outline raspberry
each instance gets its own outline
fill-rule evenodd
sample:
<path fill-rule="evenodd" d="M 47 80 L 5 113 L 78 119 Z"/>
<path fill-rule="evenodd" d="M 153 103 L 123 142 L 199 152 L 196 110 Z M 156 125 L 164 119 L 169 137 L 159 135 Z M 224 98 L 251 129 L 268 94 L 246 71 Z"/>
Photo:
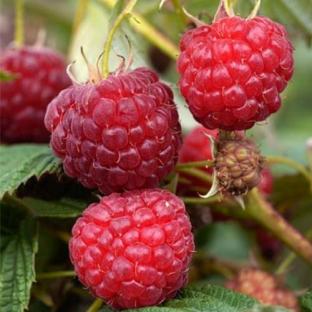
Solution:
<path fill-rule="evenodd" d="M 49 132 L 45 129 L 43 120 L 48 103 L 63 89 L 69 86 L 71 83 L 66 74 L 64 59 L 54 51 L 47 48 L 31 47 L 23 47 L 19 48 L 7 49 L 0 59 L 0 69 L 16 75 L 16 80 L 0 83 L 1 98 L 0 103 L 1 118 L 0 123 L 1 141 L 9 143 L 18 142 L 49 142 Z"/>
<path fill-rule="evenodd" d="M 209 138 L 206 136 L 209 135 L 216 139 L 218 132 L 219 131 L 206 129 L 206 127 L 198 126 L 185 136 L 179 155 L 179 161 L 182 163 L 193 162 L 197 161 L 210 160 L 212 159 L 211 150 L 211 144 Z"/>
<path fill-rule="evenodd" d="M 222 18 L 210 25 L 206 25 L 190 30 L 184 34 L 180 43 L 181 53 L 179 57 L 177 66 L 180 76 L 179 86 L 182 94 L 185 98 L 195 119 L 209 129 L 240 130 L 247 129 L 253 126 L 255 122 L 264 120 L 271 114 L 277 111 L 281 104 L 280 94 L 285 88 L 293 73 L 293 58 L 292 54 L 293 48 L 287 37 L 285 27 L 265 17 L 258 17 L 247 19 L 235 16 Z"/>
<path fill-rule="evenodd" d="M 281 249 L 282 246 L 280 241 L 273 235 L 265 229 L 254 224 L 250 224 L 250 228 L 254 230 L 256 235 L 256 239 L 263 257 L 269 260 L 270 260 L 274 259 Z"/>
<path fill-rule="evenodd" d="M 208 160 L 212 160 L 211 147 L 211 143 L 207 135 L 209 135 L 216 139 L 218 132 L 215 130 L 210 130 L 200 126 L 195 128 L 189 133 L 185 136 L 179 155 L 179 162 L 183 163 Z M 193 185 L 200 187 L 202 186 L 206 188 L 210 186 L 199 180 L 194 177 L 187 175 L 187 173 L 183 173 L 180 175 L 184 176 L 193 183 Z M 212 174 L 212 168 L 202 168 L 202 170 Z"/>
<path fill-rule="evenodd" d="M 257 186 L 260 181 L 263 159 L 260 153 L 252 141 L 235 137 L 237 138 L 218 141 L 218 152 L 216 158 L 216 163 L 215 167 L 217 172 L 217 177 L 221 187 L 221 190 L 228 193 L 236 196 L 244 194 L 256 186 Z"/>
<path fill-rule="evenodd" d="M 260 181 L 258 185 L 259 189 L 262 193 L 263 195 L 267 195 L 267 196 L 271 194 L 273 190 L 273 176 L 271 170 L 267 167 L 265 167 L 261 172 L 261 176 Z"/>
<path fill-rule="evenodd" d="M 281 286 L 278 280 L 273 276 L 266 272 L 257 269 L 249 268 L 241 270 L 235 278 L 228 282 L 226 286 L 234 290 L 250 296 L 255 298 L 263 304 L 276 305 L 283 306 L 292 310 L 293 311 L 299 311 L 297 299 L 295 295 L 290 291 Z"/>
<path fill-rule="evenodd" d="M 184 203 L 175 195 L 167 191 L 159 189 L 146 189 L 126 192 L 122 194 L 114 193 L 101 199 L 100 203 L 91 204 L 77 221 L 72 230 L 72 237 L 69 244 L 70 256 L 76 272 L 81 282 L 96 296 L 104 299 L 107 303 L 116 308 L 130 308 L 154 305 L 174 296 L 179 289 L 184 286 L 187 280 L 187 272 L 194 249 L 194 245 L 190 222 L 185 210 Z"/>
<path fill-rule="evenodd" d="M 63 91 L 49 105 L 45 119 L 45 124 L 48 130 L 52 133 L 51 144 L 53 150 L 63 161 L 64 169 L 67 175 L 77 178 L 85 187 L 92 188 L 98 187 L 103 193 L 108 193 L 147 187 L 154 187 L 174 168 L 181 143 L 181 129 L 176 108 L 173 99 L 173 93 L 169 87 L 159 81 L 156 73 L 146 68 L 139 68 L 133 71 L 117 75 L 112 75 L 96 84 L 77 85 Z"/>

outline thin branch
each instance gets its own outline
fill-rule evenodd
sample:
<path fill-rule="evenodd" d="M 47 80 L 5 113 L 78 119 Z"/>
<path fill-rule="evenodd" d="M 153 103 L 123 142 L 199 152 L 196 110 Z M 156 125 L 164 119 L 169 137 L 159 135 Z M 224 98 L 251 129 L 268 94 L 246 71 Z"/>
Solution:
<path fill-rule="evenodd" d="M 140 15 L 132 11 L 131 16 L 128 16 L 129 23 L 134 30 L 139 33 L 143 36 L 151 43 L 157 47 L 167 55 L 175 61 L 179 53 L 179 49 L 171 40 L 166 37 L 153 26 L 144 18 Z M 107 6 L 111 8 L 114 6 L 115 2 L 114 0 L 98 0 Z"/>
<path fill-rule="evenodd" d="M 264 198 L 257 188 L 255 188 L 249 193 L 248 198 L 249 199 L 246 211 L 250 215 L 257 221 L 270 231 L 290 248 L 299 256 L 312 266 L 312 246 L 310 242 L 281 216 Z"/>

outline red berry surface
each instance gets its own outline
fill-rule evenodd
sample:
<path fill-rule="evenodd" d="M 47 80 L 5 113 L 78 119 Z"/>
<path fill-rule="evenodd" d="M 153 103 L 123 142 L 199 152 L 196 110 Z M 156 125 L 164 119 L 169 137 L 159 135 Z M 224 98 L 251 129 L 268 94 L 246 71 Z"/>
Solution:
<path fill-rule="evenodd" d="M 85 187 L 92 188 L 98 187 L 102 192 L 107 194 L 112 192 L 157 186 L 162 179 L 173 169 L 177 160 L 179 148 L 181 144 L 181 128 L 178 120 L 178 116 L 171 89 L 166 85 L 160 82 L 156 73 L 146 68 L 139 68 L 133 71 L 117 75 L 112 75 L 96 84 L 77 85 L 63 91 L 49 105 L 45 119 L 45 125 L 52 134 L 51 139 L 51 145 L 53 150 L 63 161 L 64 170 L 69 176 L 77 178 Z"/>
<path fill-rule="evenodd" d="M 179 162 L 183 163 L 199 161 L 208 160 L 212 160 L 211 149 L 211 143 L 208 136 L 212 136 L 213 138 L 217 138 L 218 130 L 210 130 L 202 126 L 198 126 L 189 132 L 185 137 L 179 155 Z"/>
<path fill-rule="evenodd" d="M 222 18 L 210 25 L 204 25 L 186 32 L 182 38 L 180 44 L 181 53 L 179 57 L 177 67 L 180 74 L 179 84 L 181 92 L 185 98 L 194 117 L 207 128 L 213 129 L 218 128 L 226 130 L 238 130 L 247 129 L 253 126 L 255 122 L 264 120 L 271 114 L 277 111 L 281 104 L 280 94 L 285 88 L 293 73 L 293 48 L 287 37 L 285 27 L 265 17 L 258 17 L 247 19 L 235 16 Z"/>
<path fill-rule="evenodd" d="M 0 56 L 0 69 L 17 76 L 14 80 L 0 83 L 0 90 L 1 94 L 0 101 L 0 112 L 1 110 L 0 123 L 1 141 L 9 143 L 18 142 L 49 142 L 49 134 L 44 125 L 44 117 L 47 106 L 52 99 L 63 89 L 72 84 L 66 74 L 66 69 L 63 57 L 51 49 L 39 47 L 24 47 L 8 49 Z"/>
<path fill-rule="evenodd" d="M 273 176 L 271 171 L 270 168 L 266 167 L 261 171 L 261 177 L 260 182 L 258 185 L 259 188 L 263 194 L 264 195 L 269 195 L 272 193 L 273 189 Z"/>
<path fill-rule="evenodd" d="M 277 278 L 270 274 L 264 271 L 258 269 L 252 268 L 245 268 L 238 272 L 237 276 L 231 280 L 227 282 L 227 287 L 237 291 L 255 298 L 262 304 L 275 305 L 283 306 L 290 309 L 292 311 L 299 311 L 297 299 L 294 293 L 287 289 L 281 284 Z"/>
<path fill-rule="evenodd" d="M 184 286 L 187 280 L 187 273 L 194 247 L 190 221 L 185 211 L 184 203 L 175 195 L 167 191 L 159 189 L 147 189 L 126 192 L 121 194 L 114 193 L 101 199 L 99 203 L 91 204 L 77 221 L 72 230 L 72 237 L 69 244 L 70 256 L 76 272 L 81 282 L 96 296 L 104 299 L 107 303 L 116 308 L 129 308 L 154 305 L 174 296 L 179 289 Z"/>
<path fill-rule="evenodd" d="M 185 163 L 199 161 L 210 160 L 212 159 L 211 150 L 211 143 L 208 135 L 212 136 L 213 138 L 217 138 L 218 130 L 210 130 L 202 126 L 198 126 L 192 130 L 185 136 L 179 155 L 179 163 Z M 198 179 L 185 173 L 182 174 L 182 176 L 187 178 L 194 186 L 205 187 L 208 189 L 210 186 Z M 186 187 L 183 187 L 183 185 L 179 185 L 179 190 L 184 193 L 190 191 L 186 183 Z M 209 173 L 212 173 L 212 168 L 203 168 L 199 168 Z M 189 192 L 190 194 L 193 192 Z"/>

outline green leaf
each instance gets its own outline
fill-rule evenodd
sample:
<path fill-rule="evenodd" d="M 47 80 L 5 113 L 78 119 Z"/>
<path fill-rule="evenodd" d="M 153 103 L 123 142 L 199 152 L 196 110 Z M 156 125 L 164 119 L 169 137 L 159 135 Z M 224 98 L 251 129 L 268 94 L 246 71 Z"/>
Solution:
<path fill-rule="evenodd" d="M 88 10 L 82 23 L 74 38 L 69 55 L 70 60 L 75 61 L 75 65 L 73 67 L 74 75 L 78 80 L 83 82 L 88 80 L 88 72 L 87 67 L 80 52 L 80 47 L 82 46 L 90 64 L 96 65 L 99 57 L 103 51 L 104 45 L 109 27 L 110 20 L 113 20 L 115 15 L 118 15 L 121 8 L 120 0 L 113 13 L 102 4 L 92 1 L 88 6 Z M 144 43 L 141 38 L 132 31 L 129 25 L 128 21 L 124 21 L 121 26 L 115 34 L 110 55 L 110 71 L 116 70 L 120 62 L 120 58 L 116 55 L 121 55 L 127 59 L 129 52 L 129 45 L 126 36 L 128 37 L 131 44 L 132 51 L 134 56 L 133 62 L 131 67 L 134 68 L 146 65 Z M 101 62 L 99 62 L 99 66 L 101 66 Z"/>
<path fill-rule="evenodd" d="M 26 219 L 21 222 L 19 230 L 15 234 L 8 236 L 4 247 L 3 245 L 1 250 L 0 271 L 0 312 L 21 312 L 28 307 L 30 296 L 30 291 L 32 283 L 35 279 L 34 263 L 37 250 L 37 225 L 35 219 Z"/>
<path fill-rule="evenodd" d="M 62 198 L 58 200 L 48 201 L 36 198 L 30 197 L 26 197 L 21 200 L 23 204 L 29 208 L 29 210 L 33 211 L 34 216 L 38 217 L 61 218 L 71 218 L 79 216 L 86 207 L 88 206 L 89 202 L 87 201 L 69 198 Z"/>
<path fill-rule="evenodd" d="M 48 146 L 46 145 L 24 144 L 18 144 L 20 145 L 0 146 L 0 152 L 1 156 L 0 161 L 0 200 L 6 192 L 12 193 L 22 184 L 28 181 L 31 177 L 35 177 L 39 178 L 43 175 L 49 173 L 55 173 L 58 171 L 60 162 L 57 158 L 53 156 Z"/>
<path fill-rule="evenodd" d="M 225 260 L 240 262 L 247 261 L 249 258 L 249 253 L 252 246 L 251 240 L 248 234 L 238 223 L 232 222 L 220 222 L 211 224 L 202 229 L 197 232 L 196 239 L 198 248 L 205 250 L 210 256 Z"/>
<path fill-rule="evenodd" d="M 258 303 L 258 301 L 250 297 L 219 286 L 200 283 L 199 284 L 187 287 L 180 293 L 177 298 L 166 302 L 163 305 L 159 306 L 125 310 L 128 312 L 291 312 L 285 308 L 274 306 L 264 306 Z"/>
<path fill-rule="evenodd" d="M 0 82 L 8 82 L 16 79 L 17 78 L 16 75 L 3 70 L 0 70 Z"/>
<path fill-rule="evenodd" d="M 312 312 L 312 289 L 311 289 L 304 294 L 304 295 L 299 298 L 300 305 L 302 309 L 302 312 Z"/>

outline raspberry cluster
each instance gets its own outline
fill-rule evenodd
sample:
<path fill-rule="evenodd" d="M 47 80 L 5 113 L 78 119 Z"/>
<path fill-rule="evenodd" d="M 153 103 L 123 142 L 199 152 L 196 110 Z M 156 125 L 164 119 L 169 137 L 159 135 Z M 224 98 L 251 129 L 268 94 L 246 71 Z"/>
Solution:
<path fill-rule="evenodd" d="M 0 101 L 0 109 L 1 113 L 0 120 L 0 125 L 1 141 L 6 143 L 23 142 L 49 142 L 49 134 L 45 127 L 43 122 L 47 106 L 52 99 L 62 90 L 72 84 L 66 74 L 65 66 L 65 62 L 62 56 L 47 48 L 32 47 L 24 46 L 25 47 L 8 49 L 1 55 L 0 62 L 0 69 L 12 74 L 14 79 L 11 81 L 0 83 L 0 90 L 1 94 Z"/>
<path fill-rule="evenodd" d="M 139 68 L 130 72 L 117 75 L 112 75 L 96 84 L 77 85 L 63 91 L 49 105 L 45 119 L 45 124 L 51 135 L 51 146 L 55 154 L 62 159 L 65 172 L 71 177 L 75 177 L 87 188 L 98 188 L 105 194 L 127 190 L 158 186 L 160 181 L 175 167 L 181 142 L 181 130 L 171 88 L 160 82 L 156 73 L 146 68 Z"/>
<path fill-rule="evenodd" d="M 200 26 L 185 33 L 180 42 L 181 53 L 179 57 L 177 67 L 180 74 L 179 86 L 182 94 L 185 98 L 194 117 L 207 128 L 212 129 L 218 128 L 226 130 L 239 130 L 251 128 L 256 122 L 264 120 L 271 114 L 277 111 L 281 104 L 280 94 L 285 88 L 293 73 L 293 48 L 287 37 L 285 27 L 265 17 L 258 17 L 246 19 L 236 16 L 222 18 L 210 25 Z"/>
<path fill-rule="evenodd" d="M 281 286 L 277 279 L 273 276 L 266 272 L 257 269 L 250 268 L 241 270 L 235 278 L 227 283 L 227 287 L 244 294 L 249 295 L 255 298 L 264 304 L 275 305 L 279 305 L 291 309 L 291 311 L 299 311 L 297 299 L 294 293 Z"/>
<path fill-rule="evenodd" d="M 78 219 L 72 231 L 72 236 L 69 246 L 71 258 L 80 281 L 95 295 L 104 299 L 109 304 L 116 308 L 128 308 L 158 304 L 167 298 L 173 297 L 176 293 L 186 282 L 188 268 L 194 248 L 193 236 L 191 232 L 191 225 L 185 211 L 184 203 L 177 197 L 167 191 L 158 189 L 126 192 L 122 194 L 113 194 L 102 198 L 100 202 L 90 205 L 84 212 L 82 217 Z"/>

